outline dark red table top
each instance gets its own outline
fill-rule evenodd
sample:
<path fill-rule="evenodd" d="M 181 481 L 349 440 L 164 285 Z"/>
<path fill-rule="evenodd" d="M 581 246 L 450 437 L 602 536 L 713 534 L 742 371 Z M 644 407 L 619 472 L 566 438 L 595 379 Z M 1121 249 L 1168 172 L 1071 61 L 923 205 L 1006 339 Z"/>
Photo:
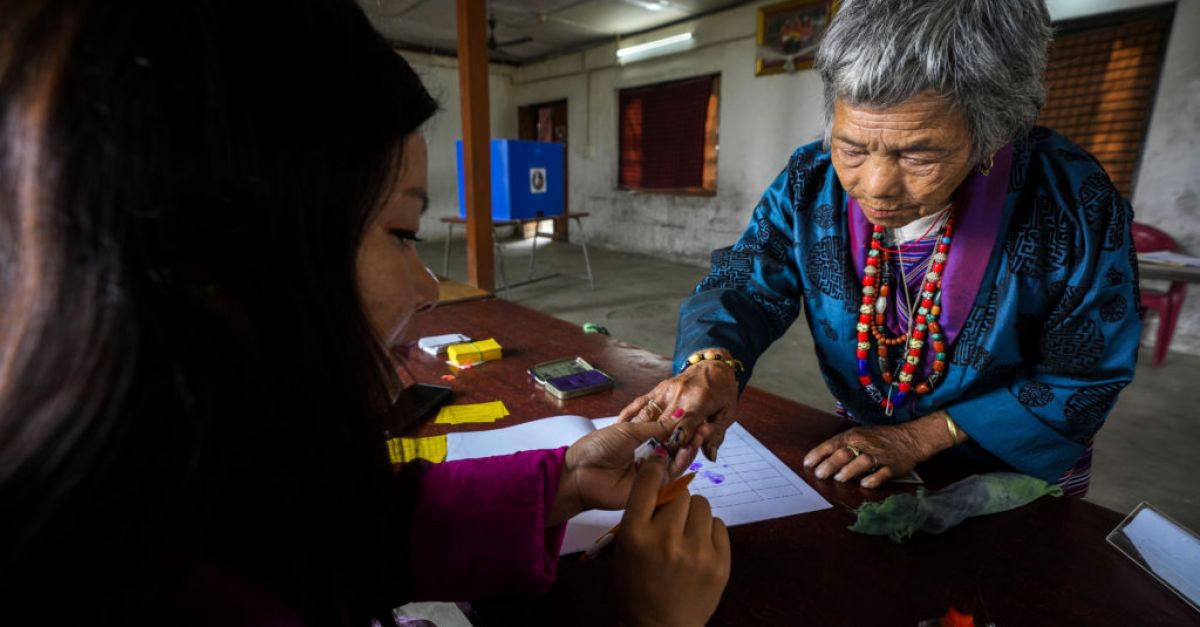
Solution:
<path fill-rule="evenodd" d="M 738 421 L 834 505 L 833 509 L 730 528 L 733 560 L 732 577 L 711 625 L 915 625 L 921 620 L 938 616 L 954 603 L 975 613 L 979 626 L 993 621 L 998 627 L 1033 625 L 1200 625 L 1200 615 L 1118 553 L 1104 539 L 1124 515 L 1079 499 L 1046 497 L 1018 510 L 971 519 L 939 536 L 919 535 L 902 544 L 846 530 L 855 518 L 849 508 L 910 488 L 871 490 L 818 479 L 800 465 L 807 450 L 849 425 L 835 416 L 750 387 L 739 401 Z M 454 404 L 503 400 L 513 416 L 489 425 L 427 425 L 422 434 L 494 428 L 555 415 L 611 416 L 670 373 L 669 359 L 605 335 L 583 333 L 579 326 L 500 299 L 448 305 L 423 317 L 422 335 L 462 332 L 475 339 L 495 337 L 504 348 L 504 359 L 457 374 Z M 545 597 L 500 600 L 478 604 L 483 624 L 615 624 L 609 558 L 583 564 L 571 556 L 560 561 L 558 582 Z M 542 391 L 525 373 L 533 364 L 576 355 L 615 377 L 615 389 L 561 402 Z M 415 350 L 410 364 L 419 381 L 438 384 L 449 367 Z M 962 475 L 935 463 L 921 472 L 934 488 Z"/>

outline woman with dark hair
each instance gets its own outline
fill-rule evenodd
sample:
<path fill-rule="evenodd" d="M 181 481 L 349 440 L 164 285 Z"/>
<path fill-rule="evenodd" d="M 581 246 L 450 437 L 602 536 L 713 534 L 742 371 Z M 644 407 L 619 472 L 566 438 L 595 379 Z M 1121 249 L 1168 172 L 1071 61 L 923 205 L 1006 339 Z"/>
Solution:
<path fill-rule="evenodd" d="M 412 246 L 424 204 L 425 154 L 419 128 L 437 109 L 415 74 L 371 29 L 358 7 L 347 0 L 311 2 L 0 0 L 0 539 L 0 609 L 7 623 L 40 622 L 232 624 L 390 624 L 390 608 L 414 598 L 458 599 L 545 588 L 551 581 L 564 521 L 583 508 L 630 506 L 616 559 L 623 617 L 630 623 L 701 624 L 715 608 L 729 571 L 728 535 L 701 498 L 679 499 L 657 512 L 647 504 L 669 473 L 661 457 L 634 470 L 632 447 L 669 427 L 653 423 L 604 429 L 567 449 L 407 469 L 395 475 L 388 464 L 381 423 L 399 388 L 391 350 L 412 338 L 414 316 L 436 301 L 436 286 Z M 670 472 L 678 472 L 690 458 L 685 450 Z"/>

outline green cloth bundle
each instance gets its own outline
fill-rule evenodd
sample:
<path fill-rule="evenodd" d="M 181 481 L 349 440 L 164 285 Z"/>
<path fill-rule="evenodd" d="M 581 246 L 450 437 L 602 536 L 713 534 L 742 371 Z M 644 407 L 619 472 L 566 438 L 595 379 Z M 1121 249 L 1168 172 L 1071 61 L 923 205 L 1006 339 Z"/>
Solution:
<path fill-rule="evenodd" d="M 856 510 L 858 520 L 848 528 L 856 532 L 871 535 L 886 535 L 896 542 L 902 542 L 919 530 L 931 534 L 937 534 L 955 526 L 969 517 L 1006 511 L 1025 505 L 1045 495 L 1062 496 L 1063 492 L 1061 488 L 1036 478 L 1018 473 L 996 472 L 979 475 L 973 475 L 932 493 L 920 487 L 915 494 L 893 495 L 881 501 L 867 502 Z"/>

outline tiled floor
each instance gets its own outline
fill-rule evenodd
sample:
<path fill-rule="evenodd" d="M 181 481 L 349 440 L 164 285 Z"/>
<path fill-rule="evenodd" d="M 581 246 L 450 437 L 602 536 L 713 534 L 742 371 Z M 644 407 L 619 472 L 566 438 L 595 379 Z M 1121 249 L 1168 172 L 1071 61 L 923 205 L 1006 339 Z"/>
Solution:
<path fill-rule="evenodd" d="M 1200 531 L 1200 450 L 1200 403 L 1188 393 L 1200 387 L 1188 378 L 1200 372 L 1200 357 L 1172 353 L 1162 368 L 1150 368 L 1148 358 L 1143 359 L 1134 382 L 1124 392 L 1096 441 L 1095 475 L 1089 500 L 1118 511 L 1128 512 L 1141 501 L 1149 501 L 1194 530 Z M 614 336 L 668 356 L 672 353 L 679 304 L 691 291 L 706 268 L 669 262 L 648 256 L 591 249 L 591 258 L 596 277 L 596 291 L 589 290 L 586 281 L 564 275 L 513 289 L 505 297 L 551 315 L 576 323 L 593 322 L 606 326 Z M 833 402 L 818 373 L 807 326 L 800 321 L 760 361 L 751 384 L 814 407 L 831 407 Z M 537 253 L 538 270 L 583 274 L 583 261 L 577 247 L 556 243 L 545 247 L 544 239 Z M 525 271 L 529 240 L 505 243 L 510 279 L 515 280 Z M 464 278 L 464 253 L 461 241 L 452 246 L 451 277 Z M 441 262 L 442 241 L 424 243 L 420 251 L 428 263 Z"/>

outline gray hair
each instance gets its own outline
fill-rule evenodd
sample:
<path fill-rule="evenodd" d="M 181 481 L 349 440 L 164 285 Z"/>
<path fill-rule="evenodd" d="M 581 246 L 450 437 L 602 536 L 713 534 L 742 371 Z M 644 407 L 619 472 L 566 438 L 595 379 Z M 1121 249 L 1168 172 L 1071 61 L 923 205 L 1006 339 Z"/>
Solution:
<path fill-rule="evenodd" d="M 972 142 L 972 158 L 977 164 L 1033 126 L 1046 98 L 1043 82 L 1047 48 L 1054 33 L 1044 0 L 845 0 L 820 45 L 815 64 L 823 79 L 826 111 L 825 145 L 829 146 L 835 99 L 841 99 L 851 106 L 892 107 L 928 90 L 935 91 L 964 113 Z"/>

